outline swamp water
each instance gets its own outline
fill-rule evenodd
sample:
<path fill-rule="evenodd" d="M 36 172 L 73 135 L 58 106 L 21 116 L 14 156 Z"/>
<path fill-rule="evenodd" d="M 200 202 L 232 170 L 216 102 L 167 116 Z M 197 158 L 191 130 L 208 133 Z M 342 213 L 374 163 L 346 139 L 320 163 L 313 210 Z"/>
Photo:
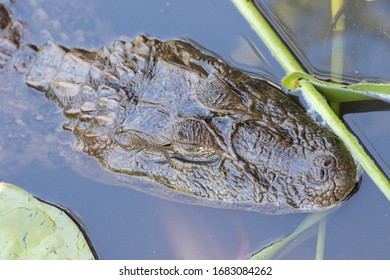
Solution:
<path fill-rule="evenodd" d="M 36 196 L 69 209 L 79 217 L 101 259 L 224 259 L 245 258 L 261 248 L 290 234 L 307 215 L 303 214 L 272 216 L 251 212 L 209 208 L 172 202 L 126 188 L 101 184 L 82 176 L 65 164 L 59 156 L 48 151 L 47 160 L 40 160 L 39 153 L 17 160 L 20 155 L 15 154 L 15 160 L 4 165 L 0 161 L 0 180 L 18 185 Z M 49 39 L 67 46 L 94 49 L 107 44 L 120 37 L 132 38 L 141 33 L 164 39 L 179 38 L 189 38 L 232 63 L 236 67 L 252 72 L 265 71 L 279 79 L 283 77 L 283 71 L 232 4 L 227 1 L 116 1 L 114 6 L 105 1 L 41 1 L 17 1 L 9 6 L 15 18 L 22 19 L 26 22 L 28 33 L 24 41 L 40 45 Z M 336 259 L 385 259 L 390 257 L 390 230 L 388 202 L 367 176 L 363 174 L 363 181 L 359 192 L 328 219 L 325 248 L 325 258 Z M 387 111 L 348 114 L 344 117 L 361 140 L 379 154 L 386 168 L 389 157 L 389 149 L 385 145 L 389 135 L 386 125 L 389 116 Z M 301 243 L 293 242 L 291 248 L 277 257 L 289 259 L 315 258 L 316 237 L 314 232 L 303 238 L 309 238 Z M 372 76 L 388 79 L 377 64 L 375 69 L 360 72 Z M 19 139 L 2 134 L 1 142 L 4 149 Z M 322 73 L 330 66 L 311 63 Z M 47 103 L 47 109 L 60 116 L 52 104 Z M 49 128 L 41 127 L 38 120 L 35 129 L 44 131 Z M 318 47 L 314 46 L 310 48 L 314 53 Z M 281 1 L 269 1 L 273 5 Z M 39 93 L 31 91 L 39 99 Z M 326 55 L 321 60 L 328 61 Z M 367 59 L 366 55 L 359 59 Z"/>

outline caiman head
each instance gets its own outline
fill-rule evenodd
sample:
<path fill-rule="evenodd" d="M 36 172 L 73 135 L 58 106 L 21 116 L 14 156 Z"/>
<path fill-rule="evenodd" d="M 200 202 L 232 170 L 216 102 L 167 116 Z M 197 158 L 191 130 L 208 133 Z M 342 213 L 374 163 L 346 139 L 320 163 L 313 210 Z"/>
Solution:
<path fill-rule="evenodd" d="M 183 41 L 162 41 L 141 36 L 132 42 L 116 41 L 111 48 L 103 48 L 97 52 L 65 48 L 50 42 L 39 49 L 26 77 L 27 84 L 43 92 L 62 109 L 70 122 L 63 127 L 73 132 L 79 145 L 87 153 L 98 158 L 104 167 L 116 173 L 146 177 L 161 184 L 163 188 L 174 192 L 179 201 L 186 195 L 205 205 L 258 211 L 272 214 L 320 210 L 328 208 L 344 200 L 354 190 L 356 175 L 355 162 L 341 141 L 327 129 L 317 123 L 281 91 L 263 81 L 254 78 L 231 67 L 209 53 Z"/>

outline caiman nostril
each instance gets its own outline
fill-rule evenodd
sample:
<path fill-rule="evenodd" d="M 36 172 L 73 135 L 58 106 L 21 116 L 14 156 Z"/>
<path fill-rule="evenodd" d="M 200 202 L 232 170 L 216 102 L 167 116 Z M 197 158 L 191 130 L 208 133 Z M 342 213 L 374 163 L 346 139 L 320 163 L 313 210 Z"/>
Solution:
<path fill-rule="evenodd" d="M 324 163 L 323 161 L 323 166 L 326 167 L 330 166 L 331 165 L 333 161 L 332 160 L 328 158 L 329 159 L 325 159 Z"/>
<path fill-rule="evenodd" d="M 326 170 L 325 170 L 321 168 L 318 173 L 318 178 L 320 182 L 323 182 L 327 180 L 327 174 Z"/>

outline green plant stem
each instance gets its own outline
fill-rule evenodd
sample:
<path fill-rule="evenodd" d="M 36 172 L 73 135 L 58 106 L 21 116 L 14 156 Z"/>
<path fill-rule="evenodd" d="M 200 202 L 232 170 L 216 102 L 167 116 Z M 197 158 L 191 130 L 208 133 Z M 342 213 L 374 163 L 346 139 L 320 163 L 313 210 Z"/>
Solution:
<path fill-rule="evenodd" d="M 325 244 L 326 228 L 326 218 L 319 220 L 318 231 L 317 239 L 316 258 L 317 260 L 321 260 L 324 259 Z"/>
<path fill-rule="evenodd" d="M 304 80 L 299 80 L 303 96 L 317 113 L 323 118 L 334 132 L 337 135 L 341 138 L 354 157 L 359 161 L 361 165 L 375 183 L 390 201 L 390 182 L 375 164 L 371 158 L 366 154 L 364 150 L 329 106 L 323 97 L 312 84 Z M 295 58 L 286 47 L 282 41 L 273 29 L 251 1 L 243 0 L 232 0 L 238 9 L 247 20 L 264 42 L 288 74 L 294 72 L 303 72 L 302 68 Z"/>
<path fill-rule="evenodd" d="M 343 52 L 344 46 L 343 37 L 343 33 L 345 26 L 345 19 L 344 14 L 337 18 L 336 19 L 336 15 L 339 14 L 344 5 L 344 0 L 331 0 L 331 6 L 332 18 L 336 21 L 334 27 L 332 31 L 332 45 L 331 68 L 331 75 L 332 79 L 336 79 L 343 74 L 344 59 Z"/>
<path fill-rule="evenodd" d="M 285 248 L 287 244 L 294 240 L 303 233 L 324 219 L 328 215 L 332 213 L 336 209 L 332 209 L 327 211 L 316 213 L 309 214 L 294 231 L 293 233 L 286 237 L 264 248 L 259 252 L 251 256 L 250 259 L 255 260 L 266 259 L 270 259 L 274 258 L 276 254 L 284 248 Z M 325 244 L 321 244 L 317 246 L 317 250 L 321 250 L 321 246 Z M 324 243 L 324 236 L 322 236 L 320 242 Z"/>
<path fill-rule="evenodd" d="M 280 38 L 274 31 L 267 21 L 256 8 L 252 1 L 240 0 L 231 0 L 236 6 L 252 27 L 261 38 L 268 48 L 286 71 L 287 73 L 294 72 L 304 72 L 303 68 L 300 65 L 295 59 L 287 48 L 284 43 Z"/>
<path fill-rule="evenodd" d="M 345 26 L 345 19 L 344 14 L 337 18 L 336 16 L 340 13 L 344 5 L 344 0 L 331 0 L 331 10 L 333 21 L 336 21 L 334 27 L 332 31 L 333 36 L 332 37 L 332 44 L 331 67 L 331 79 L 333 80 L 342 77 L 344 62 L 344 58 L 343 51 L 344 47 L 343 37 L 343 33 Z M 335 113 L 340 117 L 340 103 L 330 102 L 330 106 Z"/>

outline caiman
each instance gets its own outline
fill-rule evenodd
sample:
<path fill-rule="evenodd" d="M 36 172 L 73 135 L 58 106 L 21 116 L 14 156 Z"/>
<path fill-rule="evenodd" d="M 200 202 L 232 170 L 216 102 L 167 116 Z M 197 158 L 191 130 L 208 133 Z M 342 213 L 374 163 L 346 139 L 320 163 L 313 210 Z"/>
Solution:
<path fill-rule="evenodd" d="M 215 55 L 196 45 L 182 40 L 160 40 L 141 35 L 132 41 L 118 40 L 110 46 L 95 50 L 68 48 L 49 41 L 44 46 L 21 45 L 19 31 L 12 19 L 2 23 L 1 55 L 5 58 L 0 65 L 12 65 L 23 75 L 27 85 L 41 92 L 61 109 L 68 121 L 61 126 L 77 138 L 76 149 L 98 159 L 102 166 L 111 171 L 106 176 L 140 176 L 158 183 L 156 188 L 163 188 L 176 199 L 211 206 L 250 210 L 273 214 L 297 212 L 311 212 L 330 208 L 345 200 L 356 186 L 356 169 L 355 161 L 339 138 L 309 115 L 282 91 L 269 83 L 234 68 Z M 148 188 L 148 192 L 155 192 L 154 188 Z"/>

